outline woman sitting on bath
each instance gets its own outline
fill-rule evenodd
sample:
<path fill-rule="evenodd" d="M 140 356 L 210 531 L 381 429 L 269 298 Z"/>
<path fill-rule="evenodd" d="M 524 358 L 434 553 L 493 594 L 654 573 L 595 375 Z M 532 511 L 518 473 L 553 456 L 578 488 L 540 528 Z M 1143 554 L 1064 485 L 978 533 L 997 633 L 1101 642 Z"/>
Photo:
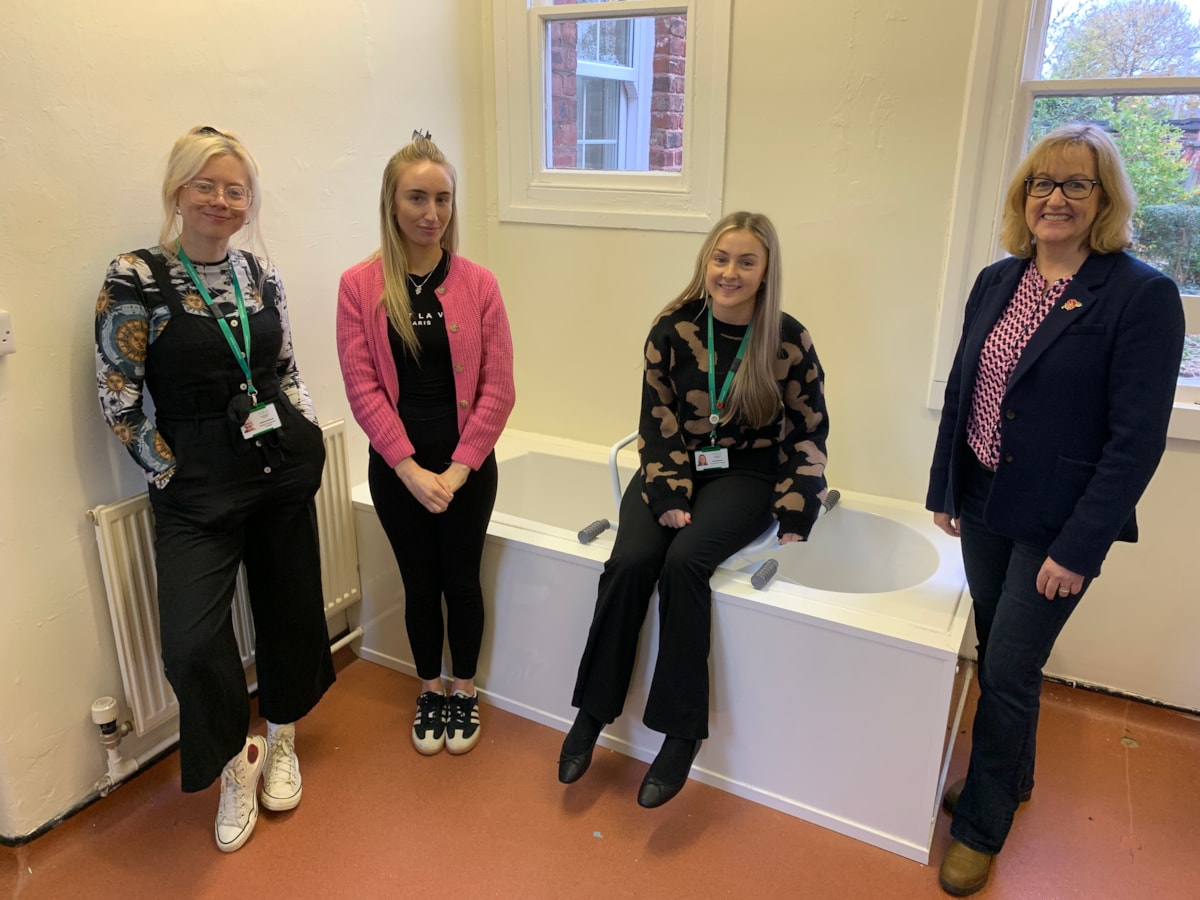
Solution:
<path fill-rule="evenodd" d="M 637 801 L 645 808 L 662 806 L 680 791 L 708 730 L 711 576 L 720 563 L 766 530 L 774 512 L 781 544 L 805 539 L 815 522 L 825 490 L 827 417 L 821 367 L 807 330 L 781 310 L 780 248 L 773 224 L 763 215 L 738 211 L 721 220 L 704 241 L 690 284 L 658 315 L 645 346 L 645 373 L 638 442 L 641 464 L 623 496 L 615 545 L 599 581 L 598 597 L 572 700 L 579 713 L 563 744 L 557 777 L 569 785 L 587 772 L 600 730 L 620 716 L 632 675 L 640 629 L 657 581 L 661 637 L 643 723 L 667 736 L 641 785 Z"/>

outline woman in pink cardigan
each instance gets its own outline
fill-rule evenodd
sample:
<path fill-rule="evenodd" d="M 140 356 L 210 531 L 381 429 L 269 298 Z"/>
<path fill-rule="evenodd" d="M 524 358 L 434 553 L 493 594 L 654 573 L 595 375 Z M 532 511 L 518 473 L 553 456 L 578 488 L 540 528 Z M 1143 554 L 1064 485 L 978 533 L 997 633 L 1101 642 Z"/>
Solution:
<path fill-rule="evenodd" d="M 414 133 L 413 140 L 388 160 L 380 197 L 381 247 L 373 256 L 343 272 L 339 289 L 336 336 L 341 367 L 352 412 L 370 440 L 369 485 L 376 510 L 396 556 L 405 589 L 405 622 L 421 687 L 412 734 L 414 746 L 423 755 L 469 752 L 480 739 L 480 719 L 474 682 L 485 613 L 479 574 L 483 545 L 497 490 L 497 468 L 493 449 L 515 401 L 511 335 L 497 282 L 491 272 L 457 255 L 456 172 L 427 134 Z M 446 697 L 441 676 L 445 631 L 449 637 L 453 681 Z M 441 598 L 445 596 L 447 619 L 444 633 Z"/>

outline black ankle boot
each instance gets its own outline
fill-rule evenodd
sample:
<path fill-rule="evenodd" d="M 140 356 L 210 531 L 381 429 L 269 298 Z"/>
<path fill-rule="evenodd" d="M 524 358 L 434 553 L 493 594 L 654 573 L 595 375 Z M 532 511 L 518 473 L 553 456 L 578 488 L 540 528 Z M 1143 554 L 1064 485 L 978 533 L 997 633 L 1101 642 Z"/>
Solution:
<path fill-rule="evenodd" d="M 637 798 L 639 805 L 645 808 L 655 808 L 663 805 L 679 793 L 686 782 L 693 762 L 699 751 L 702 741 L 667 736 L 658 754 L 652 763 L 641 785 Z"/>
<path fill-rule="evenodd" d="M 605 724 L 581 709 L 576 718 L 564 741 L 558 764 L 558 778 L 561 783 L 568 784 L 575 782 L 585 774 L 590 765 L 595 744 Z"/>

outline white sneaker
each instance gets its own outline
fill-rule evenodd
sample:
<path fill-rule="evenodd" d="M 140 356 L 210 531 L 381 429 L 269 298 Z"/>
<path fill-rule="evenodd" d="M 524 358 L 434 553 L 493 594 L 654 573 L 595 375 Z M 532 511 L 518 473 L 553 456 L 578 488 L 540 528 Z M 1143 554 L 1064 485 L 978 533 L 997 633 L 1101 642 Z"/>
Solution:
<path fill-rule="evenodd" d="M 260 799 L 264 808 L 273 811 L 284 811 L 293 809 L 299 804 L 302 792 L 301 776 L 294 745 L 295 729 L 293 724 L 278 726 L 273 737 L 268 735 L 267 758 L 263 775 Z"/>
<path fill-rule="evenodd" d="M 215 837 L 219 850 L 226 852 L 236 851 L 245 843 L 254 829 L 258 816 L 257 786 L 266 758 L 267 745 L 264 738 L 256 735 L 248 737 L 242 751 L 227 764 L 220 775 L 221 792 L 219 808 L 215 823 Z"/>

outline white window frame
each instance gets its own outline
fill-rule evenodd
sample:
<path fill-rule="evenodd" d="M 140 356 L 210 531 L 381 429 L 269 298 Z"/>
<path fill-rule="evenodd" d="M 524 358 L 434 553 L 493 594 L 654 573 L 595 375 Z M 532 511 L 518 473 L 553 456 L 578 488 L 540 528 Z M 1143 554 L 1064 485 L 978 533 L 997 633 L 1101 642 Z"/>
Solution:
<path fill-rule="evenodd" d="M 1000 222 L 1008 180 L 1024 154 L 1032 107 L 1039 85 L 1046 85 L 1037 70 L 1051 0 L 977 0 L 975 29 L 958 158 L 928 402 L 930 409 L 941 410 L 946 382 L 961 333 L 965 302 L 978 271 L 1005 255 L 999 246 Z M 1200 387 L 1180 384 L 1177 390 L 1168 436 L 1200 441 Z M 1200 78 L 1138 78 L 1140 94 L 1165 94 L 1200 93 Z M 1106 96 L 1129 85 L 1126 79 L 1087 79 L 1074 84 L 1089 95 Z M 1200 297 L 1186 295 L 1184 305 L 1188 334 L 1200 333 Z"/>
<path fill-rule="evenodd" d="M 546 0 L 492 0 L 494 39 L 499 219 L 505 221 L 706 233 L 722 215 L 731 0 L 679 0 L 673 3 L 640 0 L 549 6 Z M 558 20 L 681 15 L 688 17 L 682 171 L 609 171 L 547 168 L 546 162 L 544 49 L 548 22 Z M 651 89 L 638 86 L 639 95 L 647 100 Z M 649 116 L 641 143 L 648 144 Z"/>
<path fill-rule="evenodd" d="M 617 170 L 649 171 L 649 144 L 651 115 L 650 102 L 653 88 L 654 18 L 642 18 L 633 20 L 630 55 L 636 62 L 632 67 L 579 60 L 576 69 L 577 76 L 619 82 L 621 90 L 618 113 L 617 134 Z M 545 126 L 546 111 L 543 106 L 543 130 L 545 139 L 543 165 L 552 158 L 551 133 Z M 581 137 L 577 143 L 581 149 L 585 142 Z M 550 73 L 542 71 L 547 81 Z"/>

